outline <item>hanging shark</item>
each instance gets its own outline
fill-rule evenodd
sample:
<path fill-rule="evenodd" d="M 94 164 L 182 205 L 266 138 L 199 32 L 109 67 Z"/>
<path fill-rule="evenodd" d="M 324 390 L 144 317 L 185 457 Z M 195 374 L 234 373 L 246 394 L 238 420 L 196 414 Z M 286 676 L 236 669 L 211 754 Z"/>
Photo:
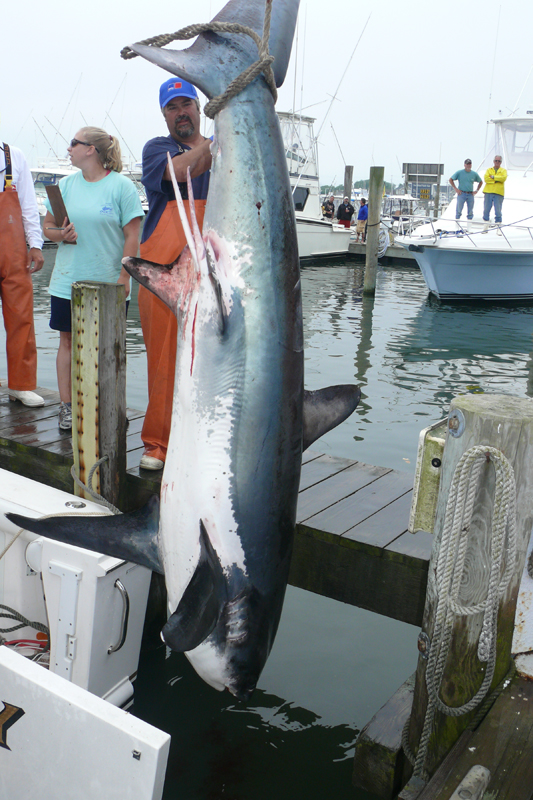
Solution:
<path fill-rule="evenodd" d="M 141 510 L 115 517 L 50 519 L 41 522 L 9 513 L 8 518 L 28 530 L 145 565 L 165 575 L 169 617 L 161 636 L 170 648 L 185 653 L 202 679 L 218 690 L 226 688 L 240 700 L 250 698 L 272 646 L 280 618 L 290 565 L 303 449 L 351 414 L 359 401 L 360 388 L 349 384 L 306 393 L 303 384 L 303 339 L 300 278 L 294 209 L 283 143 L 272 94 L 260 75 L 216 114 L 210 183 L 202 234 L 197 227 L 192 199 L 190 228 L 177 190 L 176 195 L 189 243 L 175 264 L 161 266 L 133 258 L 123 260 L 127 270 L 175 311 L 179 326 L 172 424 L 160 495 Z M 176 51 L 133 44 L 133 51 L 199 87 L 209 98 L 221 94 L 228 83 L 258 58 L 253 40 L 233 34 L 205 33 L 188 49 Z M 288 65 L 299 0 L 273 0 L 270 43 L 276 85 L 282 84 Z M 262 33 L 265 0 L 231 0 L 214 20 L 241 22 Z"/>

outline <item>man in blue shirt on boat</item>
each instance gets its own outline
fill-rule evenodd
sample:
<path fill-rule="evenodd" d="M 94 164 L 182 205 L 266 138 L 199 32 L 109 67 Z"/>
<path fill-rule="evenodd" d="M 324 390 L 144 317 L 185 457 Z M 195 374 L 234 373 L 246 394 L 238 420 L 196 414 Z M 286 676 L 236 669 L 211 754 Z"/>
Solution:
<path fill-rule="evenodd" d="M 483 182 L 478 173 L 472 170 L 472 160 L 467 158 L 464 162 L 464 169 L 456 171 L 449 180 L 450 185 L 453 187 L 457 195 L 456 208 L 456 220 L 461 218 L 465 201 L 467 206 L 467 220 L 473 220 L 474 198 L 481 188 Z M 474 183 L 478 183 L 477 189 L 474 190 Z M 458 181 L 458 186 L 454 185 L 456 180 Z"/>

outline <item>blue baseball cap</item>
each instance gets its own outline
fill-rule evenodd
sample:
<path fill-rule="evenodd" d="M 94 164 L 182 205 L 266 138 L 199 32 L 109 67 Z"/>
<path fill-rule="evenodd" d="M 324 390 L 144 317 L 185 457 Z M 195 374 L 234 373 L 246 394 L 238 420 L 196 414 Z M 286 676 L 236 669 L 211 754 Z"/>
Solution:
<path fill-rule="evenodd" d="M 177 97 L 187 97 L 193 99 L 198 99 L 198 95 L 194 86 L 185 80 L 175 77 L 173 77 L 161 85 L 159 95 L 160 103 L 160 107 L 163 108 L 167 105 L 169 101 Z"/>

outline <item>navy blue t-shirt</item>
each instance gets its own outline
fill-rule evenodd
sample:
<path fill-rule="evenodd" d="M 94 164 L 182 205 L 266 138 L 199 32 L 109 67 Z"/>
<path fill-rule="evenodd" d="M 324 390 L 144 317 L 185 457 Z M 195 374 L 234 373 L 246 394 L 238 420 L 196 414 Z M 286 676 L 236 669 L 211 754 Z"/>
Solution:
<path fill-rule="evenodd" d="M 143 244 L 153 233 L 165 209 L 168 202 L 175 200 L 174 188 L 171 181 L 163 180 L 163 175 L 168 164 L 167 152 L 172 158 L 191 149 L 188 145 L 177 143 L 170 135 L 165 137 L 157 137 L 147 142 L 143 149 L 142 158 L 143 175 L 142 182 L 145 187 L 149 208 L 145 219 L 142 237 Z M 207 199 L 210 172 L 208 171 L 192 179 L 194 199 Z M 188 200 L 187 183 L 178 184 L 183 199 Z"/>

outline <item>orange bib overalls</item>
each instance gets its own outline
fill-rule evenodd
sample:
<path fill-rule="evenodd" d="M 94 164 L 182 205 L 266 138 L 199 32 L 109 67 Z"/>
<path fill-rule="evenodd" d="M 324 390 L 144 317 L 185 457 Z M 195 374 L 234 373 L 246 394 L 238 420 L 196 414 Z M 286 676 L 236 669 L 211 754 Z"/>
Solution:
<path fill-rule="evenodd" d="M 141 435 L 147 455 L 165 461 L 170 429 L 173 398 L 177 341 L 177 321 L 173 311 L 150 291 L 140 285 L 138 299 L 141 322 L 147 355 L 148 369 L 148 405 Z M 176 200 L 168 203 L 153 233 L 148 240 L 140 245 L 140 254 L 143 259 L 161 264 L 168 264 L 176 260 L 187 243 L 179 217 Z M 196 215 L 200 229 L 202 229 L 206 200 L 195 200 Z M 186 209 L 189 220 L 190 216 L 187 202 Z"/>
<path fill-rule="evenodd" d="M 12 173 L 7 145 L 3 144 L 6 155 L 6 175 L 4 185 L 4 191 L 0 193 L 0 294 L 6 337 L 8 388 L 19 391 L 32 391 L 36 388 L 37 378 L 37 358 L 33 311 L 33 290 L 32 277 L 27 268 L 28 254 L 23 225 L 21 209 L 17 191 L 12 187 Z"/>

